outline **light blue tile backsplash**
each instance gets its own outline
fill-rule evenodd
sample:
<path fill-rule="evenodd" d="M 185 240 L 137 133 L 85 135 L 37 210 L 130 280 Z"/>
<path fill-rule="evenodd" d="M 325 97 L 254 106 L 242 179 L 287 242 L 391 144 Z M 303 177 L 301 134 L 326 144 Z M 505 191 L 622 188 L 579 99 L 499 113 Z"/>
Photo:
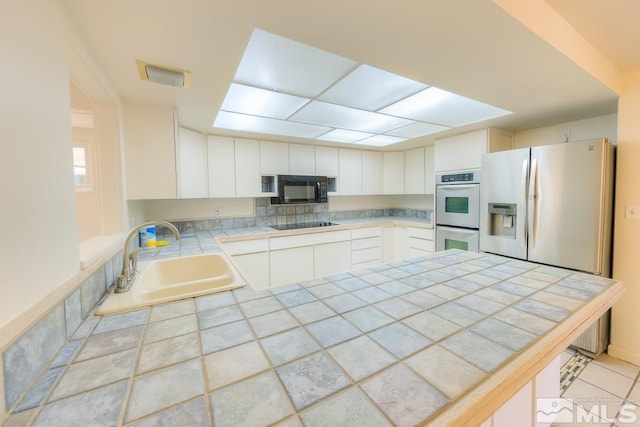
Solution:
<path fill-rule="evenodd" d="M 174 223 L 184 237 L 192 236 L 199 231 L 220 231 L 238 228 L 265 227 L 306 222 L 325 222 L 365 218 L 388 217 L 395 217 L 412 218 L 424 220 L 430 220 L 432 211 L 428 210 L 406 209 L 375 209 L 329 212 L 328 203 L 320 203 L 280 206 L 269 206 L 269 198 L 255 198 L 255 217 L 249 217 L 199 220 L 189 221 L 178 221 Z"/>
<path fill-rule="evenodd" d="M 66 333 L 64 311 L 64 306 L 60 304 L 43 318 L 4 352 L 5 394 L 6 403 L 8 408 L 12 407 L 21 395 L 31 384 L 66 341 Z"/>
<path fill-rule="evenodd" d="M 80 341 L 73 341 L 66 346 L 67 340 L 73 336 L 80 325 L 113 284 L 122 266 L 121 251 L 101 266 L 41 319 L 3 351 L 0 379 L 5 384 L 0 384 L 0 389 L 4 386 L 4 399 L 0 399 L 0 416 L 11 409 L 25 392 L 32 387 L 34 382 L 54 358 L 61 359 L 71 357 L 79 347 Z M 14 412 L 25 410 L 37 403 L 57 376 L 58 370 L 52 369 L 42 384 L 36 384 L 29 395 L 21 403 L 19 408 L 15 408 Z M 50 368 L 56 368 L 59 364 L 54 363 Z"/>
<path fill-rule="evenodd" d="M 65 317 L 67 328 L 66 333 L 68 339 L 71 335 L 80 324 L 83 318 L 81 306 L 81 289 L 77 289 L 65 299 Z"/>

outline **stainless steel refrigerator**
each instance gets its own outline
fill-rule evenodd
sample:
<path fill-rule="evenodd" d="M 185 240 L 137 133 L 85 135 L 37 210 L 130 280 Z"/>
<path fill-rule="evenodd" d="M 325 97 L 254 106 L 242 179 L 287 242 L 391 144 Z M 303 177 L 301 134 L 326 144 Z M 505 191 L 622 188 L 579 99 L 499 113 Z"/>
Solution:
<path fill-rule="evenodd" d="M 493 253 L 544 264 L 610 277 L 611 270 L 613 191 L 615 151 L 613 145 L 605 138 L 601 138 L 485 154 L 482 159 L 482 178 L 480 220 L 480 251 Z M 574 345 L 588 354 L 600 354 L 608 344 L 608 316 L 607 314 L 576 340 Z"/>

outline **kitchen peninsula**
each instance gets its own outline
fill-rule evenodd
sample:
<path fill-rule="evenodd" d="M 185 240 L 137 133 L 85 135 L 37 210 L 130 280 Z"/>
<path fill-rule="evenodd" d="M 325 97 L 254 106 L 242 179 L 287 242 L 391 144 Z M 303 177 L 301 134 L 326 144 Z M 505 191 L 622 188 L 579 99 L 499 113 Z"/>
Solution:
<path fill-rule="evenodd" d="M 535 387 L 527 387 L 594 320 L 611 307 L 624 291 L 621 282 L 487 254 L 451 250 L 336 274 L 299 283 L 256 291 L 247 287 L 109 316 L 89 316 L 31 391 L 16 405 L 13 416 L 32 420 L 34 425 L 149 425 L 161 419 L 168 424 L 179 421 L 190 425 L 337 425 L 480 425 L 521 390 L 529 390 L 528 403 L 535 402 Z"/>

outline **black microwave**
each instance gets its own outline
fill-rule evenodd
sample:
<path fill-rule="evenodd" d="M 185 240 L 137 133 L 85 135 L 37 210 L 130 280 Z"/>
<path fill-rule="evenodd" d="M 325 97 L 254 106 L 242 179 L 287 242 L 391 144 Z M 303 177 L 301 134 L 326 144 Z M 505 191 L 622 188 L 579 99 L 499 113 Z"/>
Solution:
<path fill-rule="evenodd" d="M 277 175 L 277 196 L 271 198 L 271 204 L 293 204 L 316 203 L 327 202 L 327 177 L 323 176 L 289 175 Z"/>

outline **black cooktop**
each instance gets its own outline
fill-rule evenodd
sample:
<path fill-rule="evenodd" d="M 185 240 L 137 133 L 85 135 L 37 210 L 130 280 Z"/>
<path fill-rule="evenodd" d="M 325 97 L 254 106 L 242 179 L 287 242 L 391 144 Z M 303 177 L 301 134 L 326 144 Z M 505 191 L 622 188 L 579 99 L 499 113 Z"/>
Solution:
<path fill-rule="evenodd" d="M 302 228 L 323 227 L 332 226 L 337 224 L 329 222 L 306 222 L 302 223 L 297 223 L 278 225 L 270 226 L 277 230 L 301 229 Z"/>

